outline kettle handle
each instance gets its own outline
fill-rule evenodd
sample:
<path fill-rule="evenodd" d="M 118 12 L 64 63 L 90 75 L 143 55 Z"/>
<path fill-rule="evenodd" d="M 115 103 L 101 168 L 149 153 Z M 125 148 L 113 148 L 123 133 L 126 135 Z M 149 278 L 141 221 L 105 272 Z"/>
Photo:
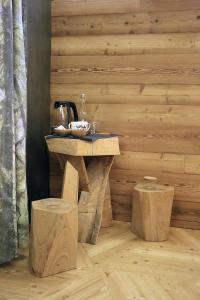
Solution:
<path fill-rule="evenodd" d="M 70 104 L 68 104 L 66 105 L 67 109 L 67 120 L 66 121 L 68 125 L 72 120 L 71 117 Z"/>
<path fill-rule="evenodd" d="M 69 102 L 69 105 L 72 109 L 74 116 L 74 121 L 78 121 L 78 113 L 77 108 L 75 103 L 71 102 Z"/>

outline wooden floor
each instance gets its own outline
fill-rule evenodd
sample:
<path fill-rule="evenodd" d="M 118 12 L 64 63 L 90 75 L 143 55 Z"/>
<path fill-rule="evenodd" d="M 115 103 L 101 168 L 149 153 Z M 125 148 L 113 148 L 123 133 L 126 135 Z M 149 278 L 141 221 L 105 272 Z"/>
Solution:
<path fill-rule="evenodd" d="M 62 300 L 66 299 L 73 300 L 142 300 L 200 300 L 200 231 L 187 230 L 176 228 L 171 229 L 170 241 L 165 242 L 153 243 L 145 242 L 139 239 L 130 232 L 130 223 L 115 222 L 113 227 L 108 229 L 102 229 L 97 245 L 79 244 L 78 269 L 42 279 L 37 278 L 30 274 L 28 270 L 26 254 L 14 262 L 0 268 L 0 300 L 14 300 L 18 299 L 31 300 L 38 300 L 42 299 L 55 300 Z"/>

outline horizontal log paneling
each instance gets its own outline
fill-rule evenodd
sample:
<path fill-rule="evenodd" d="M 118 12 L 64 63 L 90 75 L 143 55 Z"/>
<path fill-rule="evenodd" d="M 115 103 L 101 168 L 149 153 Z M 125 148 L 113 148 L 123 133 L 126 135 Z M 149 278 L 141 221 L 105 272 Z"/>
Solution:
<path fill-rule="evenodd" d="M 131 13 L 125 14 L 94 15 L 84 16 L 74 16 L 56 17 L 52 18 L 52 36 L 95 35 L 122 34 L 154 33 L 171 33 L 199 32 L 200 30 L 200 19 L 199 21 L 200 10 L 191 10 L 189 11 L 159 12 L 136 13 L 136 14 Z"/>
<path fill-rule="evenodd" d="M 200 49 L 200 33 L 173 33 L 169 34 L 159 34 L 123 35 L 116 35 L 94 36 L 52 37 L 52 55 L 63 55 L 61 56 L 67 55 L 71 56 L 78 55 L 120 55 L 143 54 L 150 54 L 154 53 L 158 54 L 160 53 L 164 54 L 171 53 L 171 54 L 178 53 L 199 53 Z"/>
<path fill-rule="evenodd" d="M 200 229 L 199 222 L 188 221 L 182 220 L 172 219 L 171 222 L 171 226 L 174 227 L 181 227 L 191 229 L 198 230 Z"/>
<path fill-rule="evenodd" d="M 159 178 L 160 182 L 171 184 L 175 186 L 175 201 L 194 202 L 199 202 L 200 192 L 200 185 L 199 176 L 194 174 L 176 173 L 153 170 L 150 172 L 145 170 L 135 169 L 130 170 L 118 169 L 113 168 L 111 171 L 111 187 L 113 194 L 125 195 L 130 197 L 133 189 L 136 182 L 141 181 L 145 175 L 151 175 Z M 117 187 L 119 183 L 119 188 Z M 143 164 L 144 167 L 144 161 Z M 142 166 L 142 161 L 141 164 Z"/>
<path fill-rule="evenodd" d="M 68 56 L 54 56 L 52 59 L 52 83 L 133 83 L 144 83 L 177 84 L 200 84 L 200 67 L 199 54 L 161 55 L 157 55 L 152 55 L 108 56 L 71 56 L 69 61 Z"/>
<path fill-rule="evenodd" d="M 120 147 L 122 152 L 121 156 L 116 158 L 111 174 L 111 186 L 113 209 L 115 219 L 130 221 L 133 189 L 136 183 L 146 175 L 157 176 L 161 182 L 176 186 L 171 225 L 200 229 L 200 49 L 200 0 L 194 0 L 132 0 L 53 0 L 52 5 L 52 66 L 51 89 L 51 112 L 53 117 L 53 102 L 58 99 L 69 99 L 78 103 L 80 93 L 87 93 L 87 102 L 88 118 L 97 121 L 97 130 L 116 133 L 120 134 Z M 50 186 L 52 196 L 60 196 L 62 177 L 62 172 L 55 159 L 51 157 L 51 177 Z"/>
<path fill-rule="evenodd" d="M 198 69 L 200 66 L 199 54 L 151 54 L 128 55 L 120 55 L 108 56 L 104 55 L 96 56 L 62 56 L 52 56 L 51 69 L 53 71 L 58 71 L 63 72 L 66 70 L 76 68 L 82 68 L 86 70 L 93 67 L 99 68 L 112 67 L 117 67 L 126 69 L 130 67 L 141 68 L 151 68 L 155 67 L 159 68 L 165 68 L 170 70 L 174 68 L 173 67 L 182 69 L 189 68 Z"/>
<path fill-rule="evenodd" d="M 200 9 L 200 5 L 199 0 L 166 0 L 164 1 L 158 0 L 101 0 L 52 0 L 52 16 L 78 15 L 86 15 L 107 14 L 130 13 L 145 11 L 149 12 L 150 11 L 168 11 L 181 10 Z"/>
<path fill-rule="evenodd" d="M 140 8 L 146 11 L 168 11 L 172 12 L 175 10 L 185 10 L 187 11 L 191 9 L 198 9 L 200 8 L 200 4 L 198 0 L 163 0 L 140 0 Z"/>
<path fill-rule="evenodd" d="M 191 155 L 186 155 L 185 158 L 185 172 L 189 174 L 196 174 L 200 175 L 200 155 L 193 156 Z"/>
<path fill-rule="evenodd" d="M 122 151 L 120 157 L 116 157 L 113 167 L 119 169 L 139 169 L 144 171 L 145 172 L 150 172 L 154 171 L 161 172 L 184 173 L 185 171 L 185 157 L 184 155 L 180 155 L 160 153 L 151 153 L 143 152 L 145 153 L 138 152 L 134 152 Z M 192 163 L 191 165 L 187 167 L 193 167 Z M 189 162 L 189 160 L 186 161 Z"/>
<path fill-rule="evenodd" d="M 112 121 L 115 125 L 117 119 L 119 126 L 123 126 L 127 133 L 131 132 L 133 127 L 140 129 L 148 129 L 150 125 L 152 131 L 154 128 L 167 129 L 172 129 L 176 130 L 176 125 L 178 129 L 183 128 L 187 129 L 188 128 L 200 129 L 200 107 L 196 106 L 191 106 L 188 110 L 188 106 L 180 105 L 142 105 L 104 104 L 88 104 L 87 107 L 89 116 L 95 117 L 96 121 L 106 122 L 110 122 L 112 127 Z"/>
<path fill-rule="evenodd" d="M 159 95 L 176 96 L 180 96 L 180 97 L 185 95 L 190 96 L 199 96 L 200 94 L 200 86 L 196 85 L 190 85 L 192 86 L 184 85 L 145 85 L 144 88 L 144 92 L 142 92 L 146 95 Z"/>
<path fill-rule="evenodd" d="M 147 69 L 141 70 L 129 67 L 128 70 L 122 69 L 117 67 L 115 68 L 100 68 L 89 69 L 88 71 L 82 71 L 78 70 L 72 68 L 70 72 L 52 72 L 52 83 L 89 83 L 127 83 L 131 84 L 144 83 L 151 84 L 157 83 L 164 84 L 167 82 L 170 84 L 174 83 L 179 84 L 183 83 L 190 84 L 194 83 L 196 84 L 200 84 L 200 80 L 199 69 L 197 72 L 193 69 L 187 69 L 181 72 L 181 71 L 173 69 L 172 70 L 152 69 Z"/>
<path fill-rule="evenodd" d="M 198 222 L 200 226 L 200 203 L 196 202 L 190 202 L 178 201 L 174 201 L 173 208 L 173 219 L 189 221 Z"/>
<path fill-rule="evenodd" d="M 87 1 L 83 0 L 74 1 L 66 0 L 53 0 L 52 3 L 52 16 L 74 15 L 86 15 L 104 13 L 122 13 L 132 11 L 138 11 L 140 7 L 140 0 L 129 0 L 121 1 L 123 0 L 118 1 L 112 0 L 91 0 Z"/>
<path fill-rule="evenodd" d="M 174 129 L 168 130 L 162 130 L 154 128 L 154 130 L 148 128 L 141 130 L 132 126 L 133 130 L 129 133 L 123 133 L 119 126 L 114 126 L 109 130 L 114 133 L 119 132 L 123 135 L 120 139 L 121 150 L 126 151 L 139 151 L 146 152 L 144 151 L 157 152 L 176 153 L 185 154 L 186 152 L 192 154 L 199 154 L 200 142 L 200 136 L 199 129 L 194 130 L 194 129 L 189 130 L 180 128 L 175 131 Z M 106 131 L 106 128 L 109 128 L 110 124 L 104 124 L 100 127 L 104 131 Z"/>
<path fill-rule="evenodd" d="M 146 104 L 159 105 L 163 104 L 186 105 L 200 105 L 200 85 L 161 85 L 153 84 L 155 85 L 133 84 L 55 84 L 51 83 L 51 94 L 52 104 L 56 99 L 60 98 L 71 99 L 78 103 L 80 94 L 84 91 L 87 96 L 87 103 L 106 104 L 139 104 L 141 105 Z"/>
<path fill-rule="evenodd" d="M 200 155 L 189 155 L 165 153 L 132 152 L 126 151 L 122 151 L 120 156 L 115 159 L 113 167 L 117 169 L 132 170 L 138 169 L 145 172 L 161 172 L 187 174 L 193 174 L 200 175 Z"/>

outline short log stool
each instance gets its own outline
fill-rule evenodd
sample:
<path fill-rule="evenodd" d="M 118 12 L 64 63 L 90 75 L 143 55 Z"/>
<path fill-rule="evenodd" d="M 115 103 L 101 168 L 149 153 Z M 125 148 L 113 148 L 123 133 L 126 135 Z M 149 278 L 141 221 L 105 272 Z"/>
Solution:
<path fill-rule="evenodd" d="M 31 240 L 30 247 L 30 267 L 37 277 L 44 277 L 66 271 L 76 268 L 77 258 L 78 232 L 78 207 L 77 203 L 78 199 L 78 172 L 67 162 L 65 169 L 62 199 L 49 198 L 42 200 L 32 202 Z"/>
<path fill-rule="evenodd" d="M 131 230 L 137 235 L 147 241 L 164 241 L 168 239 L 172 207 L 173 201 L 174 191 L 174 187 L 167 185 L 162 185 L 157 183 L 157 178 L 153 177 L 146 176 L 143 183 L 138 183 L 134 189 L 133 205 L 132 214 L 132 221 Z"/>
<path fill-rule="evenodd" d="M 76 268 L 77 249 L 78 231 L 78 209 L 76 205 L 72 205 L 63 200 L 53 199 L 35 201 L 32 206 L 32 217 L 31 248 L 31 259 L 32 269 L 35 274 L 40 277 L 43 277 L 51 275 Z"/>

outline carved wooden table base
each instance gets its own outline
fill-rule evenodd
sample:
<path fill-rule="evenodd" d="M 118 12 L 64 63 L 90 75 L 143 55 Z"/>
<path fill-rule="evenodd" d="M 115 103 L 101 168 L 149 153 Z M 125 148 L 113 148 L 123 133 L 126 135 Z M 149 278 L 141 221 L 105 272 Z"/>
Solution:
<path fill-rule="evenodd" d="M 112 226 L 112 211 L 109 178 L 109 174 L 114 160 L 114 156 L 120 154 L 119 149 L 119 143 L 118 138 L 114 138 L 102 139 L 92 143 L 79 140 L 61 139 L 57 138 L 53 139 L 47 139 L 47 144 L 50 152 L 55 152 L 59 161 L 62 170 L 65 166 L 67 160 L 77 169 L 79 175 L 79 195 L 79 241 L 94 244 L 96 244 L 100 228 Z M 85 162 L 84 157 L 89 157 L 89 162 L 87 168 Z"/>
<path fill-rule="evenodd" d="M 80 193 L 79 204 L 79 242 L 86 242 L 96 244 L 97 239 L 99 231 L 101 226 L 106 227 L 112 226 L 112 211 L 110 190 L 109 179 L 109 173 L 115 156 L 101 156 L 91 157 L 87 170 L 86 168 L 84 158 L 81 156 L 73 156 L 60 154 L 56 154 L 61 167 L 64 171 L 66 161 L 68 161 L 76 168 L 79 173 L 79 189 Z M 64 187 L 64 181 L 63 184 Z"/>

